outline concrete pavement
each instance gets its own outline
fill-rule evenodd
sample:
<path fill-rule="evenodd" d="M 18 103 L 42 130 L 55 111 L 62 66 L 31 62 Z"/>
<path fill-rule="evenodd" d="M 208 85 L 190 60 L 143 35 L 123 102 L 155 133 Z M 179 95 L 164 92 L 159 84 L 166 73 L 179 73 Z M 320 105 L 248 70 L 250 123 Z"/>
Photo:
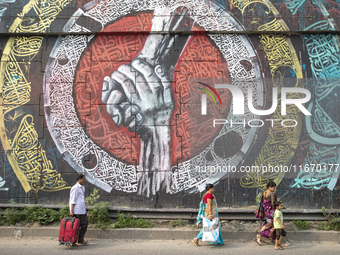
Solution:
<path fill-rule="evenodd" d="M 291 246 L 281 251 L 276 251 L 273 244 L 269 242 L 261 246 L 251 241 L 239 241 L 225 240 L 226 245 L 222 246 L 216 246 L 205 243 L 198 247 L 194 246 L 190 240 L 130 240 L 118 239 L 114 240 L 106 239 L 88 239 L 91 243 L 86 246 L 80 245 L 77 247 L 69 247 L 58 245 L 57 238 L 22 238 L 19 240 L 6 237 L 8 238 L 0 238 L 0 255 L 17 255 L 21 254 L 30 255 L 47 255 L 82 254 L 100 255 L 104 254 L 149 255 L 157 254 L 168 255 L 178 255 L 183 254 L 187 255 L 208 254 L 243 254 L 260 255 L 274 253 L 297 255 L 316 254 L 338 255 L 340 252 L 340 244 L 333 242 L 323 243 L 325 242 L 293 242 Z"/>
<path fill-rule="evenodd" d="M 184 228 L 176 228 L 172 229 L 166 228 L 129 228 L 108 230 L 93 229 L 89 228 L 86 234 L 86 238 L 99 239 L 110 239 L 114 240 L 118 239 L 137 240 L 190 240 L 199 233 L 200 229 Z M 289 240 L 300 241 L 310 241 L 333 242 L 340 242 L 340 232 L 334 231 L 317 231 L 307 230 L 305 231 L 287 231 L 287 237 Z M 59 227 L 34 227 L 30 228 L 26 227 L 0 227 L 0 238 L 13 236 L 15 230 L 21 230 L 23 238 L 32 237 L 47 237 L 56 238 L 59 234 Z M 236 231 L 229 231 L 222 228 L 223 238 L 231 240 L 251 240 L 256 237 L 256 232 Z"/>

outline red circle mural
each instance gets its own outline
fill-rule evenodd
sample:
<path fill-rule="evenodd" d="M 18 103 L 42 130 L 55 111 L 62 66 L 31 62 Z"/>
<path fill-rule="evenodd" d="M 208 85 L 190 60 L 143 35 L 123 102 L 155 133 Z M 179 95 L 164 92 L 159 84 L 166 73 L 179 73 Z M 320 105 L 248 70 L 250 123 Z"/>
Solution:
<path fill-rule="evenodd" d="M 92 43 L 83 54 L 77 68 L 74 83 L 74 91 L 75 105 L 79 118 L 89 137 L 99 146 L 120 161 L 133 164 L 138 164 L 140 147 L 139 137 L 122 126 L 117 128 L 106 111 L 106 107 L 101 100 L 103 77 L 108 76 L 121 65 L 130 63 L 142 49 L 149 34 L 135 33 L 130 33 L 136 31 L 150 31 L 152 16 L 152 12 L 126 16 L 111 24 L 106 26 L 103 31 L 104 35 L 99 35 L 94 38 Z M 206 120 L 207 124 L 195 131 L 196 140 L 194 148 L 190 148 L 190 135 L 194 135 L 191 131 L 196 122 L 190 121 L 201 116 L 200 108 L 194 111 L 190 107 L 190 99 L 199 102 L 202 91 L 197 89 L 190 83 L 190 79 L 201 78 L 230 78 L 228 67 L 222 55 L 205 34 L 199 33 L 191 36 L 176 66 L 173 79 L 174 109 L 170 122 L 171 128 L 171 139 L 172 165 L 177 165 L 178 160 L 184 161 L 198 154 L 211 143 L 221 129 L 211 127 L 213 115 Z M 231 94 L 225 91 L 220 94 L 223 104 L 224 112 L 229 112 Z M 119 28 L 121 32 L 123 27 L 127 33 L 119 34 L 112 33 Z M 197 30 L 198 26 L 194 26 L 192 30 Z"/>

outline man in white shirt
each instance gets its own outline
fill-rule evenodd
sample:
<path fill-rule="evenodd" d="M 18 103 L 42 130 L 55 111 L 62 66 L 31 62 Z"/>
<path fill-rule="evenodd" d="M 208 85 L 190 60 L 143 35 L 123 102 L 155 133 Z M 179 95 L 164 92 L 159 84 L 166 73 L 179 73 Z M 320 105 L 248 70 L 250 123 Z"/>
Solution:
<path fill-rule="evenodd" d="M 84 240 L 84 236 L 87 229 L 88 223 L 87 214 L 86 216 L 85 197 L 85 189 L 84 185 L 85 181 L 85 177 L 82 173 L 77 175 L 77 183 L 71 188 L 70 193 L 69 208 L 70 206 L 70 216 L 74 216 L 80 220 L 80 225 L 78 239 L 78 243 L 84 244 L 88 243 Z"/>

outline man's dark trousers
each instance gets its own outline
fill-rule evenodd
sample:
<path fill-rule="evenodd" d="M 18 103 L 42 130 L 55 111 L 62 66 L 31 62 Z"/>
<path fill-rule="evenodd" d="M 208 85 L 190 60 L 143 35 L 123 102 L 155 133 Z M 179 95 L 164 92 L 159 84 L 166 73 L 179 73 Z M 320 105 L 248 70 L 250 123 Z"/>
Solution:
<path fill-rule="evenodd" d="M 75 214 L 74 217 L 78 218 L 80 221 L 80 225 L 78 239 L 78 243 L 84 241 L 84 237 L 87 230 L 88 223 L 88 219 L 86 214 Z"/>

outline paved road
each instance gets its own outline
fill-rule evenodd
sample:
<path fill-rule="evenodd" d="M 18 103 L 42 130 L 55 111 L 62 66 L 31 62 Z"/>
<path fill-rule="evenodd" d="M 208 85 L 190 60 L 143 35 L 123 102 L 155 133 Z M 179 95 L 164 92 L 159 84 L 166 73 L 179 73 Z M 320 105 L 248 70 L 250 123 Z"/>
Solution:
<path fill-rule="evenodd" d="M 151 255 L 155 254 L 168 255 L 178 255 L 183 254 L 187 255 L 208 254 L 243 254 L 260 255 L 274 253 L 298 255 L 313 254 L 340 255 L 340 243 L 298 242 L 292 244 L 292 246 L 281 251 L 275 251 L 273 244 L 267 243 L 262 246 L 257 245 L 255 242 L 245 241 L 240 241 L 226 242 L 226 245 L 217 247 L 209 244 L 204 244 L 199 247 L 194 246 L 189 240 L 181 241 L 176 240 L 170 241 L 161 241 L 151 240 L 147 241 L 137 240 L 90 240 L 90 244 L 86 246 L 72 247 L 67 247 L 58 245 L 57 239 L 51 238 L 45 238 L 41 239 L 35 238 L 23 238 L 19 240 L 12 238 L 0 238 L 0 255 L 6 255 L 8 254 L 13 255 L 17 254 L 34 255 L 45 255 L 78 254 L 85 255 L 83 254 L 100 255 L 104 254 L 135 255 Z"/>

